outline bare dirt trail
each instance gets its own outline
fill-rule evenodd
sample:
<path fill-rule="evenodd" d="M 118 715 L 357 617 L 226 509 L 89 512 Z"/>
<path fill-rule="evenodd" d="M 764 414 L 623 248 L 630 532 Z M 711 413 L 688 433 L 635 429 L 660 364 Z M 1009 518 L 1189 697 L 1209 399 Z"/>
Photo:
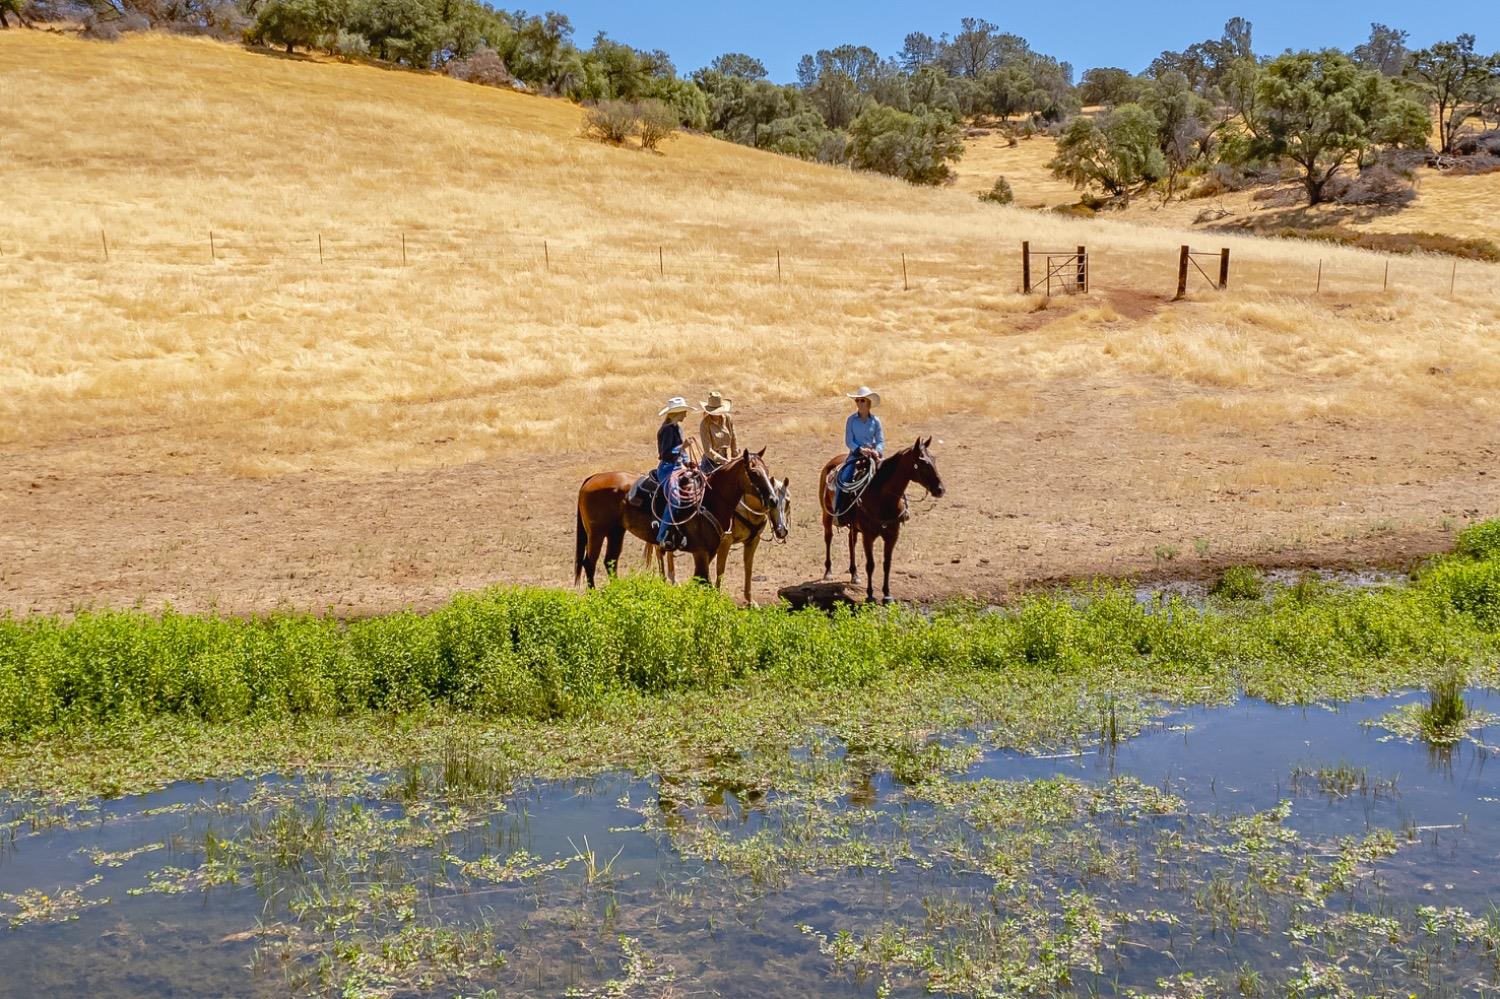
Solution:
<path fill-rule="evenodd" d="M 922 501 L 898 548 L 892 589 L 899 598 L 930 601 L 958 594 L 1001 600 L 1037 583 L 1092 576 L 1195 577 L 1241 561 L 1271 566 L 1401 565 L 1450 546 L 1457 527 L 1500 510 L 1500 429 L 1476 419 L 1408 429 L 1384 423 L 1316 420 L 1289 431 L 1139 430 L 1138 409 L 1171 397 L 1168 383 L 1151 399 L 1096 383 L 1052 385 L 1038 395 L 1038 411 L 1019 420 L 951 419 L 887 427 L 893 445 L 929 433 L 949 493 L 941 502 Z M 350 478 L 310 475 L 258 480 L 234 477 L 211 466 L 192 476 L 140 468 L 127 440 L 74 442 L 111 457 L 105 470 L 78 476 L 76 456 L 36 450 L 0 453 L 0 608 L 20 614 L 102 606 L 257 612 L 279 607 L 351 615 L 440 604 L 456 592 L 498 583 L 571 586 L 576 487 L 586 474 L 607 468 L 644 468 L 652 428 L 644 427 L 639 451 L 607 450 L 556 457 L 531 455 L 433 470 Z M 765 441 L 755 431 L 757 420 L 811 413 L 765 412 L 744 403 L 740 423 L 746 444 L 767 445 L 771 470 L 792 480 L 794 530 L 787 545 L 763 545 L 757 563 L 756 598 L 771 600 L 779 587 L 820 577 L 824 547 L 813 486 L 820 464 L 838 450 L 836 419 L 823 436 Z M 740 570 L 736 553 L 725 582 L 738 593 Z M 626 547 L 625 568 L 640 567 L 639 547 Z M 835 569 L 844 566 L 847 549 L 835 538 Z"/>

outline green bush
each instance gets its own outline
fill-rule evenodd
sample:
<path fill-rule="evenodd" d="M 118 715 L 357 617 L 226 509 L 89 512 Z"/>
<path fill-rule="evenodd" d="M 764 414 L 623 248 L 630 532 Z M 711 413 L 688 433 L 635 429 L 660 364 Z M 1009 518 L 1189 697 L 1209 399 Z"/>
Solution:
<path fill-rule="evenodd" d="M 1491 520 L 1470 526 L 1459 532 L 1456 542 L 1455 550 L 1457 554 L 1474 559 L 1487 560 L 1500 559 L 1500 520 Z"/>
<path fill-rule="evenodd" d="M 1212 595 L 1229 600 L 1258 600 L 1264 597 L 1264 579 L 1259 570 L 1251 566 L 1231 566 L 1226 568 L 1211 588 Z"/>
<path fill-rule="evenodd" d="M 980 194 L 979 199 L 986 202 L 998 204 L 1010 204 L 1014 202 L 1014 195 L 1010 185 L 1004 176 L 999 176 L 991 189 Z"/>
<path fill-rule="evenodd" d="M 651 576 L 626 577 L 589 593 L 506 587 L 461 596 L 429 614 L 400 613 L 346 623 L 307 615 L 278 614 L 256 619 L 124 611 L 85 612 L 73 618 L 0 618 L 0 738 L 169 715 L 212 722 L 441 709 L 539 718 L 578 715 L 617 696 L 723 689 L 751 677 L 802 687 L 855 688 L 894 674 L 980 669 L 1007 672 L 1017 683 L 1061 673 L 1150 676 L 1153 683 L 1180 682 L 1194 689 L 1251 689 L 1264 696 L 1291 699 L 1415 679 L 1419 666 L 1449 647 L 1493 649 L 1500 630 L 1500 558 L 1493 558 L 1498 527 L 1494 523 L 1472 527 L 1459 537 L 1463 554 L 1438 559 L 1410 587 L 1364 592 L 1313 584 L 1277 591 L 1267 603 L 1202 609 L 1174 599 L 1141 603 L 1128 588 L 1105 585 L 1027 598 L 1011 611 L 957 602 L 937 609 L 843 608 L 832 614 L 776 607 L 740 610 L 729 597 L 703 586 L 671 586 Z M 1261 585 L 1253 570 L 1230 571 L 1218 590 L 1246 598 Z"/>

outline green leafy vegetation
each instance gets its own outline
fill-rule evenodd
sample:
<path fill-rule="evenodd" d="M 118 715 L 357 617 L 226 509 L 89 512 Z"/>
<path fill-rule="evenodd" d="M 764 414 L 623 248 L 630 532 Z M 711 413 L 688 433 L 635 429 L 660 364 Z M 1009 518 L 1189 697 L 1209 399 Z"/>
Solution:
<path fill-rule="evenodd" d="M 1264 596 L 1265 588 L 1264 578 L 1258 569 L 1252 566 L 1230 566 L 1224 570 L 1211 589 L 1212 594 L 1227 600 L 1260 600 Z"/>
<path fill-rule="evenodd" d="M 1500 560 L 1458 555 L 1436 560 L 1410 587 L 1367 592 L 1296 586 L 1260 603 L 1202 610 L 1172 599 L 1142 606 L 1126 588 L 1099 587 L 1029 598 L 1005 613 L 959 604 L 926 612 L 903 608 L 796 612 L 783 607 L 739 610 L 728 597 L 698 586 L 673 587 L 649 578 L 627 578 L 590 593 L 504 587 L 464 596 L 425 616 L 407 612 L 347 622 L 290 613 L 252 619 L 129 611 L 85 612 L 70 620 L 42 617 L 0 620 L 0 732 L 9 738 L 142 719 L 173 717 L 210 723 L 440 709 L 484 716 L 577 717 L 618 695 L 720 690 L 756 677 L 804 688 L 858 688 L 886 676 L 1018 669 L 1097 678 L 1101 662 L 1160 679 L 1190 673 L 1207 683 L 1235 684 L 1279 700 L 1415 674 L 1433 655 L 1452 647 L 1492 649 L 1500 622 Z M 1467 549 L 1488 553 L 1489 525 L 1461 536 Z"/>

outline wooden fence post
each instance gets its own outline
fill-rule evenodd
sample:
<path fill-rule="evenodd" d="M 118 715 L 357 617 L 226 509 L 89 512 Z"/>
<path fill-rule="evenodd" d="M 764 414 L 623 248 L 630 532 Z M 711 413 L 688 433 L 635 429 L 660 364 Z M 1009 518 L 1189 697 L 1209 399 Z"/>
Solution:
<path fill-rule="evenodd" d="M 544 268 L 550 272 L 550 252 L 548 242 L 544 239 Z"/>
<path fill-rule="evenodd" d="M 1185 298 L 1186 292 L 1188 269 L 1190 258 L 1190 246 L 1183 244 L 1180 248 L 1176 293 L 1173 300 L 1176 301 Z"/>
<path fill-rule="evenodd" d="M 1081 245 L 1077 247 L 1077 287 L 1080 292 L 1087 292 L 1088 288 L 1087 257 L 1087 252 L 1086 247 Z"/>
<path fill-rule="evenodd" d="M 1030 294 L 1032 290 L 1030 266 L 1030 260 L 1029 241 L 1022 241 L 1022 268 L 1023 294 Z"/>
<path fill-rule="evenodd" d="M 1450 296 L 1454 293 L 1456 285 L 1456 272 L 1457 262 L 1455 260 L 1452 266 L 1452 270 L 1450 278 Z"/>
<path fill-rule="evenodd" d="M 906 258 L 904 252 L 901 255 L 902 268 L 903 274 L 903 290 L 909 290 Z"/>
<path fill-rule="evenodd" d="M 103 249 L 103 254 L 104 262 L 108 263 L 110 259 L 109 249 L 104 228 L 102 226 L 100 229 L 101 242 Z"/>
<path fill-rule="evenodd" d="M 404 267 L 407 263 L 407 258 L 406 237 L 403 231 L 401 235 L 401 262 Z"/>
<path fill-rule="evenodd" d="M 1222 291 L 1227 289 L 1229 273 L 1230 253 L 1230 249 L 1226 247 L 1221 248 L 1218 289 Z"/>
<path fill-rule="evenodd" d="M 779 249 L 776 250 L 776 260 L 778 284 L 782 283 L 782 270 L 781 255 Z"/>
<path fill-rule="evenodd" d="M 318 251 L 320 265 L 324 264 L 324 256 L 323 239 L 320 231 L 317 235 Z"/>
<path fill-rule="evenodd" d="M 1317 282 L 1315 289 L 1315 293 L 1320 293 L 1321 287 L 1322 259 L 1321 261 L 1321 257 L 1318 261 Z"/>
<path fill-rule="evenodd" d="M 1384 267 L 1384 271 L 1382 289 L 1384 291 L 1388 290 L 1388 283 L 1390 262 L 1387 260 Z"/>
<path fill-rule="evenodd" d="M 664 263 L 663 248 L 659 245 L 658 249 L 659 267 L 659 276 L 664 276 Z"/>
<path fill-rule="evenodd" d="M 211 261 L 216 261 L 216 248 L 214 234 L 211 229 L 209 232 L 209 238 L 211 254 Z"/>

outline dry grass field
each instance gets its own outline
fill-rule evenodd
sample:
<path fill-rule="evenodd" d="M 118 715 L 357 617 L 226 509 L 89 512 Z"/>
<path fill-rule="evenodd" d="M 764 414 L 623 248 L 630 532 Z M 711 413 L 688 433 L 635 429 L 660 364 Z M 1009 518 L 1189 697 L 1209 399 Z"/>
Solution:
<path fill-rule="evenodd" d="M 797 526 L 788 548 L 761 552 L 762 593 L 822 571 L 812 486 L 816 467 L 839 447 L 845 388 L 866 381 L 885 392 L 882 416 L 896 441 L 933 432 L 950 493 L 903 535 L 899 595 L 1004 594 L 1030 581 L 1096 573 L 1196 573 L 1233 560 L 1292 564 L 1408 556 L 1444 544 L 1443 532 L 1498 506 L 1500 268 L 1463 263 L 1451 298 L 1447 259 L 1397 258 L 1397 287 L 1379 292 L 1383 257 L 1322 246 L 1232 237 L 1234 287 L 1171 304 L 1178 233 L 979 204 L 968 187 L 929 191 L 686 135 L 653 154 L 584 140 L 576 106 L 420 74 L 272 56 L 201 40 L 140 35 L 112 45 L 17 30 L 0 36 L 0 288 L 7 348 L 0 356 L 0 606 L 19 612 L 99 604 L 262 609 L 284 604 L 353 613 L 442 600 L 454 589 L 498 581 L 570 581 L 573 492 L 588 471 L 647 466 L 660 397 L 722 389 L 736 401 L 743 435 L 793 482 Z M 1049 302 L 1019 294 L 1018 242 L 1091 247 L 1093 291 Z M 1032 194 L 1013 176 L 1020 205 L 1052 199 L 1040 181 Z M 995 150 L 983 186 L 1006 168 Z"/>

